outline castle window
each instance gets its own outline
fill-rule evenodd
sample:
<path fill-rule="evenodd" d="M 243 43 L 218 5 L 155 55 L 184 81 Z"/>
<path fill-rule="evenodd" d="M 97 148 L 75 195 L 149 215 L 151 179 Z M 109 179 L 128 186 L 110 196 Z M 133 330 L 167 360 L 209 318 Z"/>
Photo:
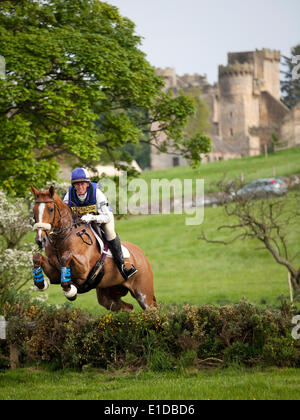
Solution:
<path fill-rule="evenodd" d="M 231 137 L 232 136 L 234 136 L 234 132 L 232 127 L 230 130 Z"/>
<path fill-rule="evenodd" d="M 180 162 L 179 161 L 179 157 L 173 157 L 173 167 L 178 167 Z"/>

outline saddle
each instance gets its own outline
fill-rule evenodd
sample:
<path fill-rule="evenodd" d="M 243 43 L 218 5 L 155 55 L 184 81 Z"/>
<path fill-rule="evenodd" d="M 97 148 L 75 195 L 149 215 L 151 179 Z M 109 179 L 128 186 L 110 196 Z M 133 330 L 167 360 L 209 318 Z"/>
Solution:
<path fill-rule="evenodd" d="M 90 227 L 93 233 L 97 240 L 98 244 L 100 248 L 100 252 L 103 253 L 104 251 L 105 246 L 107 243 L 104 230 L 100 227 L 100 233 L 98 227 L 96 223 L 91 223 Z M 123 245 L 122 246 L 122 251 L 124 259 L 129 258 L 130 258 L 130 253 L 128 249 Z M 109 249 L 106 252 L 107 257 L 112 258 L 114 257 Z"/>

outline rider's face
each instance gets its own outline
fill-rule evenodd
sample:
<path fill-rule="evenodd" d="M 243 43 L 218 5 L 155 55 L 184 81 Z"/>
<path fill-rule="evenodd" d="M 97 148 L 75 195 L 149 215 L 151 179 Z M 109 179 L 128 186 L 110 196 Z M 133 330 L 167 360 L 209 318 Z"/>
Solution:
<path fill-rule="evenodd" d="M 79 182 L 74 184 L 77 194 L 82 195 L 86 193 L 87 191 L 87 187 L 88 189 L 89 183 L 87 182 Z"/>

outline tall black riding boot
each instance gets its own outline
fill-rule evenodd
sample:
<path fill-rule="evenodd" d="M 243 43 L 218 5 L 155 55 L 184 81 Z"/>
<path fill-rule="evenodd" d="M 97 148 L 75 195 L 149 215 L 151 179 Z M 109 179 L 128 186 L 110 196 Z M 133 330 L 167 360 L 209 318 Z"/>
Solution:
<path fill-rule="evenodd" d="M 130 268 L 127 268 L 125 265 L 120 239 L 119 240 L 118 234 L 115 239 L 107 242 L 110 250 L 111 250 L 114 260 L 121 274 L 125 280 L 127 280 L 135 274 L 136 274 L 138 270 L 137 271 L 136 267 L 132 264 Z"/>

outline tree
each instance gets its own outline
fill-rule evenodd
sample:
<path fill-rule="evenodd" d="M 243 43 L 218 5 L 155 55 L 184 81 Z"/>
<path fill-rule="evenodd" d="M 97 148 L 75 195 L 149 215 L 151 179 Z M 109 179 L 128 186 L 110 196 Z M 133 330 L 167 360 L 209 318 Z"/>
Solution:
<path fill-rule="evenodd" d="M 286 71 L 282 71 L 285 77 L 283 81 L 281 81 L 282 99 L 286 106 L 291 109 L 300 102 L 300 44 L 291 49 L 291 57 L 283 56 L 283 63 Z"/>
<path fill-rule="evenodd" d="M 21 196 L 31 183 L 42 187 L 48 179 L 54 179 L 58 170 L 57 158 L 71 155 L 81 164 L 92 165 L 99 160 L 102 153 L 118 150 L 129 141 L 137 145 L 142 134 L 150 131 L 151 123 L 159 122 L 156 131 L 150 133 L 149 141 L 165 151 L 169 144 L 160 145 L 157 139 L 157 132 L 164 130 L 176 149 L 194 162 L 200 162 L 200 153 L 209 151 L 209 142 L 199 134 L 188 140 L 184 135 L 183 128 L 188 118 L 194 111 L 192 101 L 183 95 L 175 98 L 162 92 L 163 80 L 155 74 L 155 70 L 147 61 L 143 52 L 139 49 L 141 40 L 135 33 L 135 26 L 129 19 L 121 17 L 117 8 L 98 0 L 44 0 L 3 0 L 0 4 L 0 54 L 5 58 L 6 70 L 5 78 L 0 78 L 0 186 Z"/>
<path fill-rule="evenodd" d="M 265 199 L 256 199 L 252 194 L 247 197 L 237 195 L 239 187 L 232 184 L 228 187 L 224 183 L 220 183 L 221 189 L 223 193 L 221 200 L 225 213 L 229 220 L 228 224 L 219 226 L 218 231 L 225 231 L 228 238 L 227 240 L 212 240 L 207 238 L 203 230 L 199 239 L 211 243 L 229 245 L 238 240 L 243 240 L 252 239 L 260 242 L 263 246 L 272 256 L 277 263 L 285 267 L 291 275 L 291 279 L 294 291 L 300 293 L 300 273 L 299 252 L 292 255 L 293 242 L 295 238 L 299 238 L 300 230 L 300 213 L 299 209 L 300 199 L 300 191 L 289 192 L 288 195 L 279 198 L 265 197 Z M 234 193 L 234 200 L 230 199 Z M 234 234 L 233 238 L 231 232 Z"/>
<path fill-rule="evenodd" d="M 18 248 L 21 242 L 24 237 L 28 232 L 32 231 L 32 227 L 29 221 L 29 216 L 28 205 L 25 200 L 20 198 L 12 200 L 9 200 L 5 193 L 0 190 L 0 237 L 2 237 L 4 241 L 4 248 L 11 249 Z M 0 252 L 1 250 L 1 242 L 0 244 Z"/>
<path fill-rule="evenodd" d="M 33 245 L 24 244 L 24 236 L 33 229 L 29 222 L 29 217 L 28 204 L 25 200 L 20 198 L 12 200 L 8 198 L 4 192 L 0 190 L 0 314 L 5 304 L 13 293 L 22 289 L 25 284 L 32 279 L 32 261 Z"/>
<path fill-rule="evenodd" d="M 210 109 L 206 102 L 202 99 L 201 94 L 201 89 L 198 87 L 191 87 L 193 88 L 186 89 L 185 92 L 186 95 L 193 100 L 194 105 L 195 109 L 195 113 L 188 118 L 188 122 L 184 130 L 187 135 L 191 137 L 195 135 L 200 132 L 208 132 L 211 128 L 211 124 L 209 121 Z"/>

